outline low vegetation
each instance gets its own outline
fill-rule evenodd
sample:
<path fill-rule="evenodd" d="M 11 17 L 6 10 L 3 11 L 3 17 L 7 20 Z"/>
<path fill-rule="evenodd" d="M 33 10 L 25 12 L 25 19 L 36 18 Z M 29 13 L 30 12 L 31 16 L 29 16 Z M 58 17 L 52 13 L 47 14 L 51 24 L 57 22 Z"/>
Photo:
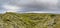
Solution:
<path fill-rule="evenodd" d="M 60 28 L 60 14 L 46 14 L 34 13 L 22 13 L 24 14 L 14 13 L 8 12 L 4 14 L 0 14 L 0 28 Z"/>

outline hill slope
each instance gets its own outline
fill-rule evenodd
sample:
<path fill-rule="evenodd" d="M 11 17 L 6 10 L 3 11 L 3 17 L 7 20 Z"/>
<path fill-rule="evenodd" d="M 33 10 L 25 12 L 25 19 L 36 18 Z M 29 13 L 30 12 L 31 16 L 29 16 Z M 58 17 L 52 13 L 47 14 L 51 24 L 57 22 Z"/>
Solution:
<path fill-rule="evenodd" d="M 60 28 L 59 25 L 60 27 L 60 14 L 56 15 L 58 14 L 35 14 L 37 13 L 24 14 L 12 13 L 6 13 L 4 14 L 0 14 L 0 28 Z"/>

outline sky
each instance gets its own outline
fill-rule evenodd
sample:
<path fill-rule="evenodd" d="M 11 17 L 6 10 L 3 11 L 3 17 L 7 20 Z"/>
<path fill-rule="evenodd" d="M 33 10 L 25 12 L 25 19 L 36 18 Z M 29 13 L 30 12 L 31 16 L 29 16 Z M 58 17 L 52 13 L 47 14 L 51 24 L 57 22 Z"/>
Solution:
<path fill-rule="evenodd" d="M 60 13 L 60 4 L 59 0 L 0 0 L 0 13 L 11 12 L 28 12 L 41 13 Z"/>

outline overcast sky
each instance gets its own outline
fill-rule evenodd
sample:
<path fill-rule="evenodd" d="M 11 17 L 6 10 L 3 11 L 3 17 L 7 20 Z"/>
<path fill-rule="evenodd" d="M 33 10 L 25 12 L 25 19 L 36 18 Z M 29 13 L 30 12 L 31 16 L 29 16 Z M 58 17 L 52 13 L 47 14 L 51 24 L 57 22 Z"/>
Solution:
<path fill-rule="evenodd" d="M 56 13 L 60 13 L 60 1 L 58 0 L 0 0 L 0 13 L 11 12 L 29 12 L 33 11 L 36 12 L 34 11 L 38 12 L 36 11 L 41 12 L 49 12 L 47 13 L 51 12 Z"/>

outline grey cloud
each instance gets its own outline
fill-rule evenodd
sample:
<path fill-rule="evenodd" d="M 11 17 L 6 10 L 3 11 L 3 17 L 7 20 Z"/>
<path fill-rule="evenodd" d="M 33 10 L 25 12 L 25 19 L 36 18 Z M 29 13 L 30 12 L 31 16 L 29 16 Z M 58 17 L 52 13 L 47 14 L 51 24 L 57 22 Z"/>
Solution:
<path fill-rule="evenodd" d="M 52 12 L 50 11 L 55 12 L 59 12 L 60 10 L 60 3 L 59 2 L 55 4 L 47 3 L 34 1 L 28 0 L 0 0 L 0 4 L 6 4 L 15 5 L 23 8 L 21 9 L 17 9 L 21 11 L 16 11 L 18 12 L 22 12 L 35 11 L 46 11 L 50 12 L 48 11 Z"/>

